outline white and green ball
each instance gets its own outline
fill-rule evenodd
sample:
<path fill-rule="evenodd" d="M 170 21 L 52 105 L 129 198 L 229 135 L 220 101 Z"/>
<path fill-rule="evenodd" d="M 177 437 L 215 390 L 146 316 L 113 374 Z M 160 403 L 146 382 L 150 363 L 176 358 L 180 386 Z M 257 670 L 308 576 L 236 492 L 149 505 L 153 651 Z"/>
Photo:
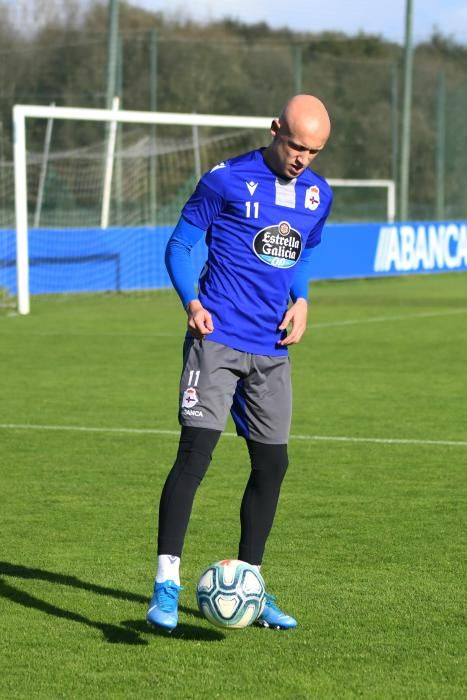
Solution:
<path fill-rule="evenodd" d="M 231 628 L 244 628 L 253 623 L 262 613 L 265 603 L 265 586 L 264 581 L 257 568 L 245 562 L 238 560 L 224 560 L 210 565 L 201 576 L 197 586 L 197 600 L 200 611 L 214 625 Z"/>

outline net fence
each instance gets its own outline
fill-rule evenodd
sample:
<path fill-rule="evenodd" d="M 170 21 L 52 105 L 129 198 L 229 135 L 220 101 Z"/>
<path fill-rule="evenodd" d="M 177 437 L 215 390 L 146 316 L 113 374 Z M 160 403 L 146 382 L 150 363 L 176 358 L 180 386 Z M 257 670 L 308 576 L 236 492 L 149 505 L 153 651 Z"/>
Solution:
<path fill-rule="evenodd" d="M 173 225 L 177 221 L 182 207 L 202 173 L 221 161 L 266 144 L 269 140 L 262 131 L 245 129 L 223 129 L 195 127 L 148 127 L 119 124 L 113 161 L 109 224 L 121 226 L 130 225 Z M 34 227 L 97 226 L 101 221 L 103 186 L 108 143 L 102 126 L 101 140 L 88 145 L 65 150 L 57 149 L 53 142 L 41 152 L 27 152 L 27 180 L 29 225 Z M 384 191 L 346 188 L 339 191 L 332 215 L 335 221 L 359 221 L 386 220 L 386 195 Z M 14 174 L 12 162 L 2 162 L 0 166 L 0 228 L 14 228 Z M 52 128 L 56 132 L 62 125 L 58 121 Z M 74 128 L 79 133 L 79 123 Z"/>
<path fill-rule="evenodd" d="M 27 152 L 27 177 L 30 280 L 31 294 L 94 291 L 140 291 L 171 286 L 164 264 L 164 249 L 182 208 L 194 189 L 201 174 L 223 160 L 263 145 L 269 141 L 268 134 L 256 129 L 165 125 L 117 124 L 114 151 L 109 152 L 109 123 L 100 123 L 95 130 L 99 140 L 83 146 L 83 128 L 88 134 L 89 124 L 77 121 L 71 125 L 77 146 L 63 151 L 64 130 L 70 130 L 70 123 L 57 119 L 43 121 L 44 144 L 42 152 Z M 2 163 L 0 258 L 0 285 L 4 304 L 11 305 L 15 289 L 14 183 L 12 163 Z M 359 187 L 342 189 L 342 199 L 333 215 L 336 221 L 340 216 L 346 220 L 385 220 L 387 216 L 386 190 Z M 207 253 L 201 242 L 193 253 L 194 267 L 200 269 Z M 111 167 L 111 185 L 107 199 L 105 184 L 109 163 Z"/>
<path fill-rule="evenodd" d="M 315 93 L 325 101 L 332 116 L 333 132 L 326 149 L 313 166 L 326 178 L 381 178 L 399 181 L 402 98 L 402 49 L 373 37 L 283 36 L 232 40 L 227 24 L 222 38 L 195 36 L 199 29 L 187 27 L 182 36 L 146 31 L 122 32 L 120 37 L 118 90 L 122 108 L 219 114 L 273 115 L 293 92 Z M 109 211 L 109 229 L 173 226 L 200 173 L 219 161 L 268 142 L 268 134 L 255 131 L 185 128 L 118 126 Z M 409 220 L 464 220 L 467 216 L 467 150 L 461 146 L 467 141 L 467 55 L 466 50 L 435 39 L 428 45 L 417 47 L 414 58 L 409 204 Z M 64 50 L 63 39 L 3 50 L 0 72 L 5 88 L 0 95 L 0 256 L 0 290 L 5 289 L 16 247 L 10 233 L 14 227 L 14 192 L 10 120 L 13 103 L 47 104 L 54 100 L 60 105 L 104 107 L 106 94 L 106 31 L 97 34 L 90 25 L 84 34 L 77 33 Z M 47 123 L 38 119 L 28 123 L 28 222 L 32 230 L 100 228 L 107 140 L 104 125 L 54 122 L 49 152 L 44 158 Z M 383 221 L 386 217 L 386 192 L 382 189 L 336 189 L 331 222 Z M 443 94 L 439 90 L 439 77 L 446 79 Z"/>

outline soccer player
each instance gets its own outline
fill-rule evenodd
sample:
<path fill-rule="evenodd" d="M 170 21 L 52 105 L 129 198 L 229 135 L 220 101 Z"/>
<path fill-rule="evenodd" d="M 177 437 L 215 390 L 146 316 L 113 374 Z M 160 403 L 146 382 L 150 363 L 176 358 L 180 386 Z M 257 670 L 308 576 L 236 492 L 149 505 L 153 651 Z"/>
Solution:
<path fill-rule="evenodd" d="M 272 141 L 270 145 L 215 165 L 200 181 L 184 208 L 166 249 L 166 266 L 188 316 L 180 390 L 180 411 L 181 436 L 176 460 L 162 490 L 159 511 L 157 574 L 146 620 L 170 630 L 177 626 L 180 559 L 195 493 L 211 461 L 212 454 L 231 411 L 238 434 L 246 440 L 252 467 L 241 505 L 241 531 L 238 558 L 260 568 L 266 541 L 272 526 L 282 481 L 288 465 L 287 447 L 291 417 L 291 391 L 288 346 L 299 342 L 306 328 L 309 271 L 312 248 L 318 245 L 332 202 L 332 192 L 325 180 L 307 167 L 324 148 L 330 133 L 330 120 L 324 104 L 314 96 L 301 94 L 291 98 L 271 125 Z M 297 621 L 277 608 L 274 596 L 267 594 L 265 608 L 258 621 L 266 627 L 281 629 L 296 627 Z M 190 259 L 190 250 L 205 234 L 209 257 L 199 277 L 197 294 Z"/>

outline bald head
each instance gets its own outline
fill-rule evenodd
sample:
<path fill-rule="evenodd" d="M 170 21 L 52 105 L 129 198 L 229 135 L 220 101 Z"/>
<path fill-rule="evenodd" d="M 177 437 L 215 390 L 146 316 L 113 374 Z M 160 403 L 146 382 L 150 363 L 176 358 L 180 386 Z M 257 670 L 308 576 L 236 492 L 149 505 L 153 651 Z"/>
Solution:
<path fill-rule="evenodd" d="M 279 117 L 273 120 L 271 127 L 271 132 L 274 138 L 271 144 L 264 152 L 264 156 L 268 165 L 280 175 L 289 178 L 295 178 L 303 172 L 323 149 L 329 137 L 331 128 L 329 116 L 324 104 L 317 98 L 311 95 L 301 94 L 294 96 L 285 104 Z"/>
<path fill-rule="evenodd" d="M 281 128 L 287 128 L 290 132 L 295 134 L 302 133 L 306 134 L 311 139 L 316 139 L 324 146 L 329 136 L 331 127 L 328 113 L 323 103 L 318 98 L 311 95 L 303 94 L 299 94 L 291 98 L 285 105 L 279 118 Z"/>

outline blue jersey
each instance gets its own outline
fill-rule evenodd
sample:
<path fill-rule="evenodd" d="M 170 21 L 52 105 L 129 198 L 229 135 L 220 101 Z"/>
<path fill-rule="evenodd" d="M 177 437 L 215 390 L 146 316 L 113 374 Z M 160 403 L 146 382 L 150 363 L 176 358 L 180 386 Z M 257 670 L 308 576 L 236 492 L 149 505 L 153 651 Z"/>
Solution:
<path fill-rule="evenodd" d="M 264 355 L 287 355 L 287 348 L 276 344 L 287 332 L 277 330 L 288 307 L 289 294 L 297 264 L 304 249 L 313 247 L 319 244 L 323 227 L 332 205 L 332 192 L 325 180 L 309 169 L 293 180 L 282 179 L 268 167 L 259 149 L 218 164 L 202 177 L 195 191 L 183 209 L 182 216 L 192 224 L 206 231 L 208 258 L 199 280 L 199 297 L 202 304 L 212 314 L 214 330 L 207 338 L 241 351 Z"/>

